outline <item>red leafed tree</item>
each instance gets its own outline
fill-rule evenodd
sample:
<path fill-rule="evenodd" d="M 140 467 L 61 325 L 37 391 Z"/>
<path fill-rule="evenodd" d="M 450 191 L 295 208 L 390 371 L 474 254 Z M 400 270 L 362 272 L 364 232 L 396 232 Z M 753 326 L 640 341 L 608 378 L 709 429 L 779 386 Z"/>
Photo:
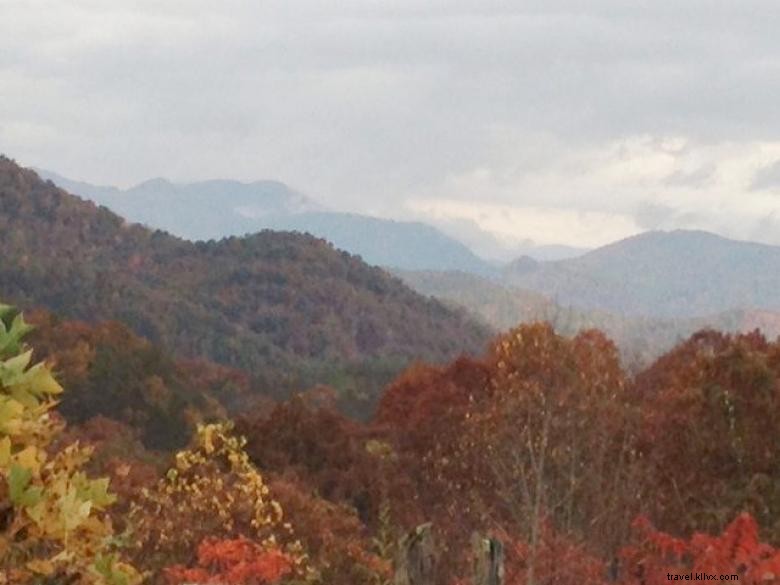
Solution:
<path fill-rule="evenodd" d="M 226 540 L 206 539 L 198 546 L 197 567 L 189 568 L 178 565 L 165 569 L 165 579 L 172 585 L 197 582 L 203 584 L 226 585 L 265 585 L 275 583 L 293 571 L 294 561 L 290 556 L 277 549 L 267 549 L 254 542 L 244 538 Z"/>
<path fill-rule="evenodd" d="M 718 537 L 696 532 L 689 540 L 683 540 L 655 530 L 645 517 L 639 517 L 634 523 L 635 543 L 624 548 L 620 554 L 621 565 L 620 582 L 626 585 L 661 585 L 669 582 L 669 575 L 692 573 L 706 573 L 719 579 L 721 575 L 739 576 L 731 579 L 747 585 L 761 585 L 780 582 L 780 551 L 759 541 L 757 522 L 748 513 L 739 515 Z"/>
<path fill-rule="evenodd" d="M 475 400 L 481 400 L 486 397 L 490 370 L 486 362 L 463 357 L 444 368 L 420 364 L 412 366 L 386 389 L 378 406 L 375 422 L 389 429 L 398 437 L 401 449 L 421 455 L 429 449 L 431 444 L 444 435 L 452 435 L 453 427 L 461 424 L 466 412 Z"/>
<path fill-rule="evenodd" d="M 780 428 L 776 421 L 780 400 L 780 344 L 768 342 L 758 333 L 731 336 L 712 331 L 702 331 L 670 352 L 637 378 L 636 388 L 642 414 L 639 450 L 653 480 L 644 509 L 660 529 L 679 534 L 689 534 L 695 531 L 718 533 L 740 512 L 748 511 L 755 517 L 767 538 L 777 543 L 780 536 L 780 486 L 777 462 L 780 458 Z"/>
<path fill-rule="evenodd" d="M 267 472 L 294 476 L 313 487 L 323 497 L 335 502 L 346 503 L 354 507 L 363 521 L 369 522 L 378 515 L 380 487 L 383 475 L 378 459 L 366 450 L 366 437 L 362 436 L 362 427 L 334 410 L 310 406 L 304 397 L 298 396 L 277 405 L 268 416 L 246 417 L 239 420 L 237 429 L 248 438 L 247 452 L 255 465 Z"/>
<path fill-rule="evenodd" d="M 472 531 L 501 530 L 511 535 L 510 541 L 529 543 L 524 554 L 523 582 L 535 583 L 537 548 L 540 562 L 544 566 L 543 520 L 573 543 L 586 543 L 593 554 L 613 553 L 627 535 L 631 519 L 638 510 L 638 494 L 642 482 L 633 456 L 632 409 L 627 396 L 628 385 L 614 345 L 597 331 L 586 331 L 571 339 L 557 335 L 549 325 L 538 323 L 520 327 L 498 338 L 483 361 L 462 359 L 445 368 L 418 366 L 409 370 L 388 388 L 378 410 L 376 424 L 387 426 L 405 475 L 420 486 L 406 500 L 393 502 L 399 507 L 418 506 L 440 535 L 439 544 L 447 571 L 459 576 L 469 571 L 463 553 Z"/>
<path fill-rule="evenodd" d="M 268 485 L 285 512 L 285 518 L 296 527 L 296 532 L 313 565 L 318 570 L 320 583 L 342 583 L 352 585 L 376 585 L 389 579 L 391 575 L 390 558 L 380 556 L 376 545 L 365 526 L 361 523 L 353 509 L 343 504 L 337 504 L 317 496 L 307 485 L 286 479 L 274 479 Z"/>
<path fill-rule="evenodd" d="M 478 403 L 484 403 L 489 397 L 489 367 L 485 362 L 467 358 L 461 358 L 446 367 L 417 365 L 410 368 L 388 387 L 380 403 L 375 420 L 376 425 L 393 446 L 397 455 L 398 471 L 412 483 L 411 491 L 390 493 L 393 504 L 394 517 L 403 525 L 410 526 L 426 521 L 433 521 L 438 529 L 448 533 L 445 543 L 452 543 L 450 531 L 460 526 L 466 538 L 477 525 L 471 526 L 466 519 L 466 494 L 452 486 L 458 482 L 448 464 L 457 460 L 460 455 L 460 445 L 468 419 L 468 412 Z M 446 465 L 448 473 L 442 473 L 441 467 Z"/>

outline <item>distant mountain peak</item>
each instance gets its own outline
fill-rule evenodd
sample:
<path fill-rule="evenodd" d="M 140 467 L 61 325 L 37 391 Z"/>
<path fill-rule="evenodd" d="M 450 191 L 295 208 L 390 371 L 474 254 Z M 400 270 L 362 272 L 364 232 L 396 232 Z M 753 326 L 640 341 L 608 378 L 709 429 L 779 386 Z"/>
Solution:
<path fill-rule="evenodd" d="M 733 239 L 717 234 L 703 230 L 681 229 L 672 230 L 651 230 L 625 238 L 590 251 L 582 258 L 591 259 L 613 254 L 651 254 L 663 252 L 681 254 L 703 254 L 710 257 L 728 251 L 755 249 L 775 250 L 780 251 L 780 247 L 760 243 Z"/>
<path fill-rule="evenodd" d="M 154 178 L 148 179 L 134 186 L 129 190 L 140 189 L 163 188 L 168 188 L 175 187 L 174 183 L 167 179 L 163 177 L 156 177 Z"/>
<path fill-rule="evenodd" d="M 497 272 L 492 265 L 474 254 L 467 246 L 425 223 L 400 221 L 329 211 L 312 199 L 278 181 L 264 180 L 247 183 L 234 180 L 220 179 L 178 184 L 162 178 L 151 179 L 124 191 L 111 191 L 64 179 L 52 173 L 53 181 L 67 190 L 105 206 L 131 221 L 163 230 L 190 240 L 216 240 L 228 236 L 239 236 L 267 229 L 308 233 L 331 242 L 338 248 L 360 256 L 370 264 L 409 269 L 457 269 L 490 276 Z"/>
<path fill-rule="evenodd" d="M 509 263 L 506 268 L 506 270 L 514 274 L 523 274 L 535 271 L 539 268 L 540 262 L 528 255 L 523 255 Z"/>
<path fill-rule="evenodd" d="M 551 296 L 562 303 L 585 309 L 598 309 L 631 315 L 669 318 L 704 316 L 743 307 L 780 311 L 780 247 L 733 240 L 701 230 L 647 231 L 596 249 L 580 257 L 556 262 L 541 263 L 537 271 L 508 271 L 511 284 Z"/>

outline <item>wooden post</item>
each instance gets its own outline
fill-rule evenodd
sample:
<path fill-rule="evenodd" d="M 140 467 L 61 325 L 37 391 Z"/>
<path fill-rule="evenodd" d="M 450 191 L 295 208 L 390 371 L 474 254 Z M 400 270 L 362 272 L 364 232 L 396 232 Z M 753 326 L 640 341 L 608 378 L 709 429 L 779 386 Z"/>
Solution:
<path fill-rule="evenodd" d="M 474 585 L 503 585 L 504 579 L 504 548 L 502 542 L 494 538 L 484 538 L 475 532 L 472 536 L 472 547 L 474 558 Z"/>
<path fill-rule="evenodd" d="M 394 585 L 434 585 L 435 579 L 436 559 L 434 542 L 430 523 L 426 523 L 419 526 L 400 539 L 396 561 Z"/>

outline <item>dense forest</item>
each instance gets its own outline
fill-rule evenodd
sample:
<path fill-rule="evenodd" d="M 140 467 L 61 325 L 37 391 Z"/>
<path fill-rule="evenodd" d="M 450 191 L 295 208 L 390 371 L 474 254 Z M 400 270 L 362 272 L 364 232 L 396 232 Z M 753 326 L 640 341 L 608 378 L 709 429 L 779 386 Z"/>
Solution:
<path fill-rule="evenodd" d="M 112 585 L 416 584 L 400 571 L 410 544 L 432 537 L 436 552 L 423 563 L 436 585 L 482 584 L 474 542 L 500 546 L 506 585 L 660 585 L 673 573 L 724 574 L 755 585 L 780 580 L 780 435 L 775 419 L 780 403 L 780 341 L 769 341 L 759 331 L 737 334 L 700 330 L 637 373 L 625 369 L 614 341 L 593 328 L 562 334 L 547 322 L 523 323 L 493 338 L 462 314 L 413 292 L 396 279 L 312 237 L 268 232 L 246 238 L 194 244 L 142 228 L 69 195 L 4 158 L 0 175 L 0 295 L 0 373 L 0 583 Z"/>
<path fill-rule="evenodd" d="M 438 543 L 437 583 L 466 583 L 471 574 L 470 540 L 475 530 L 505 544 L 507 584 L 653 584 L 665 582 L 667 573 L 702 572 L 739 575 L 743 583 L 767 583 L 779 575 L 780 452 L 775 417 L 780 399 L 780 342 L 770 342 L 758 333 L 734 336 L 702 330 L 633 378 L 621 369 L 615 345 L 596 330 L 564 338 L 544 323 L 524 325 L 494 339 L 484 356 L 459 358 L 447 365 L 413 365 L 385 389 L 375 417 L 362 424 L 336 411 L 333 393 L 322 387 L 273 404 L 259 403 L 228 420 L 219 398 L 241 396 L 241 374 L 207 362 L 191 369 L 116 323 L 89 325 L 34 312 L 34 329 L 19 312 L 5 305 L 0 311 L 0 468 L 6 481 L 0 569 L 13 583 L 389 583 L 403 533 L 429 521 Z M 165 419 L 179 432 L 171 437 L 158 424 Z"/>
<path fill-rule="evenodd" d="M 125 323 L 135 332 L 183 357 L 204 358 L 252 373 L 252 387 L 260 393 L 282 396 L 299 387 L 325 381 L 344 393 L 348 411 L 364 415 L 370 411 L 379 389 L 413 359 L 445 361 L 464 351 L 480 352 L 488 338 L 488 329 L 437 301 L 418 295 L 400 281 L 319 239 L 299 234 L 266 231 L 247 237 L 194 243 L 125 222 L 122 218 L 57 188 L 6 158 L 0 158 L 0 247 L 4 256 L 0 269 L 0 295 L 7 302 L 50 310 L 64 317 L 86 320 L 117 320 Z"/>

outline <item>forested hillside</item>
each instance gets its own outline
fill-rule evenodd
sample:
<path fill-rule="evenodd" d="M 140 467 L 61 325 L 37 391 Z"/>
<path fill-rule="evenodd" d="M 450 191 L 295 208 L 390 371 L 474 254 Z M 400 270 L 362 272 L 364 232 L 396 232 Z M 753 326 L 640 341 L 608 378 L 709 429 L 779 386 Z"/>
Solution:
<path fill-rule="evenodd" d="M 250 372 L 261 388 L 283 395 L 288 389 L 326 381 L 347 390 L 364 394 L 374 392 L 404 364 L 413 359 L 444 360 L 465 351 L 478 351 L 488 336 L 485 329 L 436 301 L 424 298 L 378 268 L 374 268 L 316 238 L 296 234 L 264 232 L 245 238 L 228 238 L 217 242 L 193 243 L 135 225 L 131 225 L 109 211 L 68 194 L 6 158 L 0 160 L 0 246 L 4 254 L 0 270 L 0 296 L 26 307 L 44 307 L 66 317 L 90 320 L 114 319 L 126 323 L 137 333 L 183 357 L 202 357 Z"/>
<path fill-rule="evenodd" d="M 115 321 L 91 323 L 60 318 L 46 311 L 37 310 L 27 314 L 27 318 L 34 328 L 28 339 L 34 344 L 36 360 L 46 360 L 69 391 L 62 399 L 58 410 L 69 423 L 81 424 L 97 417 L 106 417 L 131 428 L 146 447 L 155 450 L 181 447 L 187 443 L 197 423 L 251 410 L 258 412 L 271 407 L 272 400 L 253 390 L 251 378 L 247 373 L 216 364 L 205 359 L 177 359 L 168 351 L 133 333 L 126 325 Z"/>
<path fill-rule="evenodd" d="M 313 234 L 332 242 L 338 248 L 358 254 L 369 263 L 391 268 L 395 267 L 416 270 L 434 267 L 443 270 L 460 270 L 485 276 L 498 274 L 498 269 L 473 253 L 469 248 L 431 226 L 420 222 L 406 222 L 370 217 L 357 214 L 325 212 L 309 212 L 263 218 L 262 225 L 275 230 L 287 230 Z"/>

